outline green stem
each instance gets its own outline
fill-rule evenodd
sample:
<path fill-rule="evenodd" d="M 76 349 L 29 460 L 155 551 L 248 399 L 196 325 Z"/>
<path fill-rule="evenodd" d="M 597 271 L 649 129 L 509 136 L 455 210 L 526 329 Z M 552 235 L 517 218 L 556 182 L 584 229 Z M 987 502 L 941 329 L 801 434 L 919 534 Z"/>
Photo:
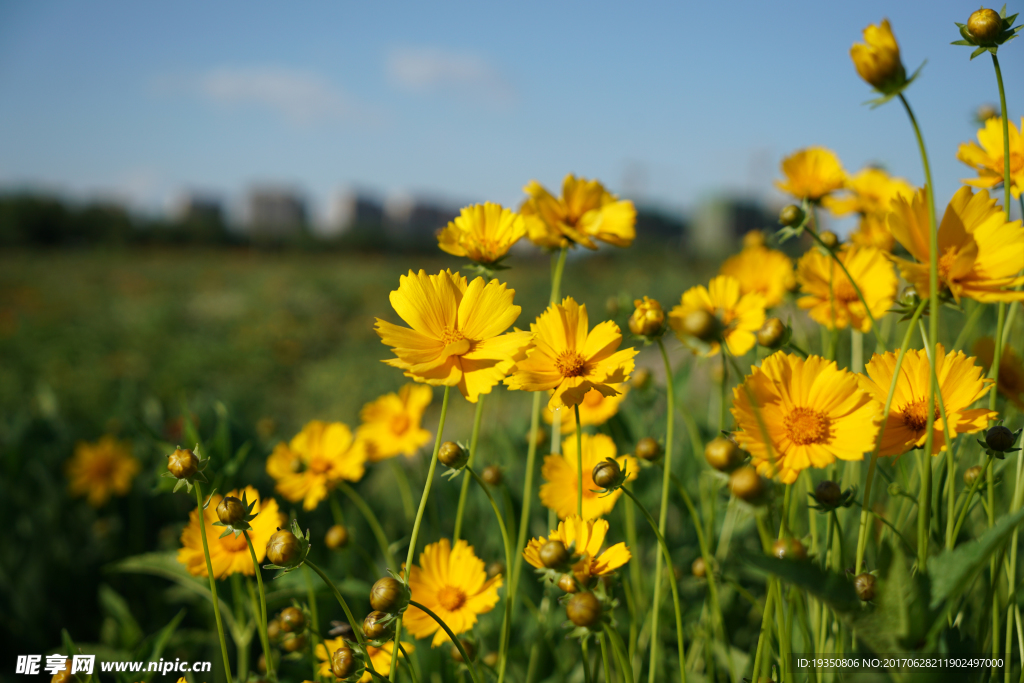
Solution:
<path fill-rule="evenodd" d="M 389 463 L 395 478 L 399 492 L 405 517 L 407 521 L 411 521 L 414 513 L 411 489 L 406 472 L 404 467 L 397 458 L 391 458 Z"/>
<path fill-rule="evenodd" d="M 1019 540 L 1019 534 L 1014 533 L 1011 542 L 1009 566 L 1007 595 L 1012 597 L 1008 600 L 1007 609 L 1006 630 L 1004 654 L 1007 662 L 1012 660 L 1012 645 L 1014 629 L 1014 614 L 1016 606 L 1016 600 L 1012 599 L 1015 594 L 1016 586 L 1017 559 Z M 1022 506 L 1022 488 L 1021 481 L 1024 470 L 1024 447 L 1018 453 L 1014 491 L 1010 510 L 1011 514 L 1017 511 Z M 1005 683 L 1009 683 L 1011 666 L 1005 666 Z"/>
<path fill-rule="evenodd" d="M 665 449 L 661 499 L 657 531 L 663 536 L 666 530 L 669 499 L 669 486 L 671 479 L 671 470 L 673 445 L 675 398 L 673 372 L 667 351 L 661 338 L 658 338 L 658 344 L 662 357 L 666 374 L 667 412 Z M 649 681 L 653 683 L 656 676 L 656 670 L 659 624 L 659 612 L 663 565 L 661 555 L 656 555 L 655 566 L 652 618 Z M 723 371 L 722 386 L 725 387 L 725 356 L 723 351 Z M 699 530 L 700 524 L 698 518 L 694 517 L 695 524 Z M 725 397 L 723 388 L 722 397 L 722 404 L 724 407 Z M 712 565 L 708 564 L 707 568 L 710 573 Z"/>
<path fill-rule="evenodd" d="M 199 524 L 210 586 L 214 615 L 219 638 L 227 683 L 231 683 L 232 679 L 225 636 L 219 606 L 216 584 L 208 546 L 208 542 L 205 527 L 205 510 L 203 504 L 200 483 L 194 482 L 198 507 Z"/>
<path fill-rule="evenodd" d="M 1004 203 L 1006 215 L 1006 221 L 1010 223 L 1011 179 L 1011 161 L 1008 130 L 1009 126 L 1005 92 L 1000 66 L 996 53 L 991 54 L 998 86 L 1000 98 L 1004 161 Z"/>
<path fill-rule="evenodd" d="M 618 633 L 609 625 L 605 623 L 602 628 L 607 635 L 618 663 L 619 668 L 623 678 L 623 683 L 634 683 L 635 679 L 630 659 L 627 650 Z"/>
<path fill-rule="evenodd" d="M 769 643 L 771 631 L 771 616 L 773 609 L 774 593 L 771 589 L 771 582 L 775 579 L 769 578 L 769 585 L 766 595 L 764 609 L 762 616 L 762 621 L 757 644 L 752 672 L 752 680 L 758 681 L 761 676 L 763 660 L 771 655 L 765 655 L 765 650 L 770 647 Z"/>
<path fill-rule="evenodd" d="M 316 573 L 332 591 L 343 610 L 361 649 L 366 652 L 366 642 L 359 623 L 356 620 L 352 612 L 343 596 L 331 579 L 315 564 L 307 559 L 304 564 Z M 371 660 L 367 655 L 366 660 L 367 666 L 372 673 L 377 673 Z"/>
<path fill-rule="evenodd" d="M 971 502 L 983 476 L 990 470 L 994 461 L 992 456 L 988 456 L 982 472 L 976 477 L 969 490 L 953 531 L 953 535 L 954 543 L 965 520 L 968 512 L 971 507 Z"/>
<path fill-rule="evenodd" d="M 580 641 L 582 654 L 582 664 L 585 683 L 592 683 L 592 680 L 589 663 L 589 656 L 587 643 L 589 642 L 585 638 Z"/>
<path fill-rule="evenodd" d="M 877 462 L 885 429 L 900 373 L 903 360 L 917 321 L 923 312 L 926 301 L 922 301 L 915 311 L 907 327 L 898 355 L 882 415 L 881 423 L 874 450 L 871 455 L 866 480 L 858 533 L 858 540 L 855 561 L 855 575 L 860 574 L 862 567 L 869 527 L 868 522 L 868 515 L 871 505 L 871 494 Z"/>
<path fill-rule="evenodd" d="M 721 356 L 721 367 L 722 375 L 720 385 L 719 416 L 718 425 L 718 432 L 726 430 L 727 410 L 728 370 L 726 354 L 724 350 L 724 341 Z M 664 354 L 664 349 L 662 345 L 662 351 Z M 658 343 L 661 344 L 660 338 Z"/>
<path fill-rule="evenodd" d="M 605 683 L 612 683 L 611 669 L 608 652 L 608 648 L 605 634 L 601 633 L 599 636 L 603 666 L 604 678 Z"/>
<path fill-rule="evenodd" d="M 532 503 L 534 494 L 533 485 L 537 447 L 537 439 L 539 427 L 539 419 L 543 396 L 542 392 L 534 392 L 529 444 L 526 458 L 522 503 L 516 548 L 518 550 L 525 548 L 529 531 L 529 525 Z M 511 581 L 508 593 L 508 600 L 514 609 L 515 605 L 518 584 L 523 562 L 523 556 L 521 552 L 515 552 L 514 565 L 511 570 Z"/>
<path fill-rule="evenodd" d="M 562 277 L 566 260 L 567 252 L 568 247 L 562 247 L 559 252 L 556 263 L 553 269 L 551 291 L 548 303 L 553 304 L 558 302 L 560 298 L 560 292 Z"/>
<path fill-rule="evenodd" d="M 473 465 L 477 449 L 477 445 L 481 422 L 485 394 L 480 394 L 477 401 L 469 449 L 469 453 L 467 463 L 467 468 Z M 469 477 L 464 477 L 462 483 L 457 508 L 453 537 L 452 541 L 453 545 L 460 539 L 463 517 L 468 493 L 469 481 Z"/>
<path fill-rule="evenodd" d="M 304 569 L 304 573 L 307 586 L 307 600 L 309 604 L 312 627 L 310 631 L 311 658 L 315 663 L 316 659 L 316 647 L 319 640 L 320 627 L 319 623 L 317 602 L 315 590 L 311 576 L 308 571 Z M 314 672 L 318 679 L 318 674 Z"/>
<path fill-rule="evenodd" d="M 577 514 L 582 524 L 584 520 L 583 513 L 583 482 L 584 476 L 582 466 L 583 459 L 582 446 L 582 432 L 579 408 L 579 404 L 575 404 L 574 409 L 576 426 L 577 454 L 577 478 L 578 482 L 577 509 Z"/>
<path fill-rule="evenodd" d="M 474 683 L 478 681 L 475 666 L 465 650 L 463 644 L 440 617 L 423 604 L 410 600 L 409 605 L 421 610 L 433 619 L 442 628 L 459 651 Z"/>
<path fill-rule="evenodd" d="M 676 625 L 680 675 L 680 682 L 685 683 L 686 679 L 685 666 L 685 651 L 683 637 L 683 629 L 681 608 L 676 583 L 673 564 L 671 560 L 669 548 L 654 519 L 631 491 L 624 487 L 620 489 L 631 499 L 634 504 L 642 513 L 655 533 L 662 551 L 667 571 L 667 577 L 672 593 Z M 659 606 L 656 602 L 652 607 L 652 612 L 656 616 Z M 655 647 L 655 641 L 652 628 L 652 653 Z M 656 661 L 652 658 L 651 670 L 655 669 Z M 653 682 L 656 678 L 652 675 L 649 679 Z"/>
<path fill-rule="evenodd" d="M 243 534 L 247 542 L 257 580 L 261 608 L 260 637 L 261 644 L 265 658 L 268 677 L 272 680 L 274 679 L 274 669 L 269 644 L 267 628 L 268 628 L 268 618 L 264 585 L 262 580 L 261 571 L 251 539 L 246 530 L 243 530 Z"/>
<path fill-rule="evenodd" d="M 396 571 L 398 567 L 395 559 L 381 525 L 373 511 L 366 502 L 353 488 L 343 481 L 338 481 L 336 486 L 359 510 L 373 533 L 389 568 Z"/>

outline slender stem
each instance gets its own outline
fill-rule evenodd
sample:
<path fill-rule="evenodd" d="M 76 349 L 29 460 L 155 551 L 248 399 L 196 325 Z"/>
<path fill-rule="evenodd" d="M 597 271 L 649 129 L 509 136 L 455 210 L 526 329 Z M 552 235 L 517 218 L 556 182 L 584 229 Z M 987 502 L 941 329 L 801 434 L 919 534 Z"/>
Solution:
<path fill-rule="evenodd" d="M 557 303 L 560 298 L 560 294 L 561 282 L 567 255 L 567 251 L 568 247 L 562 247 L 557 257 L 557 261 L 552 273 L 552 282 L 549 303 Z"/>
<path fill-rule="evenodd" d="M 439 451 L 441 446 L 451 387 L 446 385 L 444 392 L 435 443 L 427 475 L 413 527 L 408 548 L 406 561 L 404 567 L 404 576 L 406 583 L 410 575 L 421 525 L 437 465 Z M 402 627 L 402 619 L 397 619 L 394 638 L 395 646 L 393 650 L 389 680 L 393 682 L 397 679 L 397 656 Z M 473 674 L 469 658 L 463 652 L 464 660 Z M 461 652 L 461 643 L 456 642 Z"/>
<path fill-rule="evenodd" d="M 399 492 L 405 517 L 407 521 L 411 521 L 413 517 L 414 512 L 411 489 L 404 467 L 397 458 L 391 458 L 389 463 L 395 478 Z"/>
<path fill-rule="evenodd" d="M 669 549 L 664 537 L 659 530 L 655 520 L 630 490 L 623 487 L 621 489 L 632 501 L 642 513 L 655 533 L 662 551 L 667 571 L 667 577 L 672 593 L 676 622 L 680 677 L 682 683 L 686 682 L 685 663 L 685 653 L 681 609 L 675 577 L 673 564 L 671 558 Z M 659 606 L 656 602 L 652 608 L 652 613 L 656 614 Z M 654 639 L 652 630 L 652 651 L 654 648 Z M 656 661 L 652 659 L 652 670 Z"/>
<path fill-rule="evenodd" d="M 602 660 L 603 664 L 604 678 L 605 683 L 612 683 L 611 667 L 610 664 L 608 650 L 605 633 L 601 633 L 599 636 L 599 641 L 601 649 Z"/>
<path fill-rule="evenodd" d="M 225 636 L 220 611 L 220 605 L 217 593 L 216 583 L 209 551 L 205 525 L 205 510 L 203 504 L 200 484 L 197 480 L 194 484 L 196 491 L 196 498 L 198 506 L 198 518 L 211 592 L 214 615 L 219 638 L 227 683 L 231 683 L 232 679 Z"/>
<path fill-rule="evenodd" d="M 900 347 L 882 415 L 881 423 L 874 450 L 871 455 L 867 474 L 858 534 L 858 540 L 855 561 L 855 575 L 861 573 L 869 528 L 868 521 L 868 512 L 871 506 L 871 494 L 875 471 L 883 437 L 899 376 L 903 360 L 917 321 L 923 312 L 926 301 L 922 301 L 915 311 L 907 328 Z"/>
<path fill-rule="evenodd" d="M 312 627 L 310 630 L 310 649 L 311 661 L 316 661 L 316 649 L 319 639 L 320 628 L 319 624 L 318 611 L 316 596 L 312 578 L 308 570 L 304 568 L 303 572 L 306 580 L 307 588 L 307 600 L 309 605 Z M 319 681 L 319 675 L 314 667 L 314 677 Z"/>
<path fill-rule="evenodd" d="M 1011 542 L 1009 565 L 1009 570 L 1007 574 L 1007 593 L 1011 598 L 1015 595 L 1016 587 L 1017 559 L 1019 543 L 1019 534 L 1014 533 Z M 1024 473 L 1024 447 L 1018 453 L 1015 481 L 1015 486 L 1010 510 L 1011 514 L 1019 509 L 1022 503 L 1022 473 Z M 1008 663 L 1012 658 L 1012 644 L 1014 628 L 1014 611 L 1016 607 L 1016 600 L 1009 598 L 1007 606 L 1006 631 L 1004 653 Z M 1005 673 L 1005 683 L 1010 683 L 1010 667 L 1007 665 Z"/>
<path fill-rule="evenodd" d="M 609 625 L 605 622 L 603 629 L 607 635 L 618 663 L 623 679 L 623 683 L 634 683 L 635 679 L 631 663 L 626 648 L 617 632 Z"/>
<path fill-rule="evenodd" d="M 474 683 L 478 681 L 475 667 L 471 659 L 466 652 L 462 643 L 443 620 L 426 606 L 411 599 L 409 605 L 421 610 L 433 619 L 442 628 L 459 651 Z"/>
<path fill-rule="evenodd" d="M 467 464 L 467 468 L 473 465 L 477 449 L 477 445 L 481 422 L 485 393 L 478 396 L 469 448 L 469 454 Z M 458 502 L 454 529 L 452 543 L 456 543 L 461 538 L 461 530 L 464 512 L 468 493 L 469 481 L 469 477 L 464 477 L 462 483 Z"/>
<path fill-rule="evenodd" d="M 243 530 L 243 534 L 247 542 L 257 580 L 260 600 L 261 613 L 260 632 L 260 639 L 265 658 L 268 677 L 273 681 L 274 675 L 274 670 L 268 638 L 268 618 L 264 585 L 262 580 L 261 571 L 251 539 L 246 530 Z"/>
<path fill-rule="evenodd" d="M 769 588 L 766 593 L 764 609 L 762 616 L 762 621 L 757 644 L 752 672 L 752 680 L 758 681 L 761 676 L 762 668 L 762 658 L 766 657 L 765 650 L 769 647 L 768 643 L 770 639 L 772 622 L 771 617 L 773 607 L 774 593 L 771 589 L 771 582 L 775 579 L 769 578 Z"/>
<path fill-rule="evenodd" d="M 584 679 L 585 683 L 592 683 L 591 673 L 589 663 L 588 640 L 585 638 L 580 641 L 582 654 L 582 664 L 584 675 Z"/>
<path fill-rule="evenodd" d="M 583 460 L 582 433 L 579 405 L 575 403 L 574 408 L 576 426 L 577 456 L 577 478 L 578 482 L 577 499 L 577 514 L 582 523 L 584 521 L 583 512 L 583 481 L 584 477 L 582 464 Z"/>
<path fill-rule="evenodd" d="M 1004 204 L 1007 222 L 1010 222 L 1011 178 L 1011 161 L 1008 129 L 1009 125 L 1005 93 L 1000 65 L 996 54 L 992 53 L 991 55 L 998 85 L 1000 99 L 1004 162 Z"/>
<path fill-rule="evenodd" d="M 669 484 L 672 476 L 671 472 L 675 409 L 675 399 L 673 370 L 663 340 L 659 338 L 658 343 L 665 369 L 667 402 L 665 449 L 660 511 L 659 511 L 658 531 L 663 537 L 666 529 L 669 498 Z M 661 555 L 656 555 L 654 581 L 649 676 L 649 683 L 655 683 L 657 655 L 661 593 L 662 573 L 663 568 Z M 722 387 L 725 387 L 726 377 L 725 355 L 723 349 L 723 368 Z M 725 403 L 725 393 L 723 388 L 721 398 L 723 407 Z M 698 518 L 694 517 L 695 524 L 699 529 L 700 523 Z M 709 563 L 706 570 L 712 571 Z M 694 457 L 699 457 L 695 451 Z"/>
<path fill-rule="evenodd" d="M 721 358 L 721 369 L 722 375 L 720 385 L 720 390 L 718 430 L 720 432 L 726 430 L 727 410 L 728 372 L 726 353 L 723 347 Z"/>
<path fill-rule="evenodd" d="M 336 486 L 359 510 L 373 533 L 389 568 L 397 570 L 398 566 L 395 558 L 390 548 L 387 538 L 379 521 L 373 511 L 365 501 L 353 488 L 343 481 L 338 481 Z"/>
<path fill-rule="evenodd" d="M 366 642 L 359 623 L 356 620 L 352 612 L 343 596 L 331 579 L 316 565 L 308 559 L 303 563 L 316 573 L 332 591 L 343 610 L 361 649 L 366 652 Z M 367 655 L 366 660 L 367 666 L 371 672 L 376 673 L 371 658 Z"/>
<path fill-rule="evenodd" d="M 984 471 L 976 477 L 969 490 L 953 531 L 954 544 L 959 532 L 971 507 L 971 502 L 983 476 L 989 471 L 994 461 L 992 456 L 988 456 L 983 469 Z"/>

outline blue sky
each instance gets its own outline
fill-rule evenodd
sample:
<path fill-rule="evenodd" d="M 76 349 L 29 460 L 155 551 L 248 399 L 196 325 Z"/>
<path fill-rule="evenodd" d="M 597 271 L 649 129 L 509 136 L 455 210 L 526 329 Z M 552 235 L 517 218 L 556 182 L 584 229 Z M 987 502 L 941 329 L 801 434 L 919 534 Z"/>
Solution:
<path fill-rule="evenodd" d="M 898 102 L 873 110 L 861 104 L 872 95 L 856 75 L 847 53 L 865 25 L 890 17 L 909 70 L 929 61 L 908 94 L 925 131 L 941 201 L 969 174 L 955 159 L 956 145 L 973 137 L 972 111 L 981 103 L 998 101 L 990 59 L 968 60 L 970 50 L 948 45 L 977 3 L 945 0 L 865 2 L 605 3 L 195 2 L 37 1 L 0 3 L 0 186 L 42 186 L 82 196 L 98 193 L 123 197 L 141 209 L 158 209 L 184 189 L 211 190 L 233 201 L 254 183 L 283 183 L 298 187 L 320 208 L 337 188 L 351 184 L 381 193 L 410 192 L 466 202 L 488 199 L 514 205 L 529 178 L 555 186 L 568 171 L 602 179 L 617 192 L 648 202 L 684 208 L 723 190 L 770 198 L 780 158 L 798 147 L 819 144 L 834 148 L 850 171 L 875 161 L 919 184 L 923 176 L 912 133 Z M 1024 114 L 1024 40 L 1001 51 L 1011 118 Z"/>

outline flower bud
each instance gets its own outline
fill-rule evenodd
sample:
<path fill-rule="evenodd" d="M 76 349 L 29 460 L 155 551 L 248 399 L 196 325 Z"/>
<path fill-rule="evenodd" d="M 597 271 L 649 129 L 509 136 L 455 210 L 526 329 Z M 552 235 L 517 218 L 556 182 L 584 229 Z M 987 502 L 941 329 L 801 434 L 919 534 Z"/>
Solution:
<path fill-rule="evenodd" d="M 443 464 L 452 469 L 460 469 L 464 467 L 468 461 L 468 453 L 458 444 L 451 441 L 447 441 L 442 444 L 438 453 L 438 460 Z"/>
<path fill-rule="evenodd" d="M 816 486 L 814 496 L 818 503 L 831 507 L 835 506 L 842 500 L 842 491 L 839 485 L 833 481 L 829 480 L 824 480 Z"/>
<path fill-rule="evenodd" d="M 539 550 L 539 557 L 543 565 L 548 568 L 559 568 L 565 566 L 568 562 L 571 556 L 564 543 L 556 539 L 550 539 L 543 544 Z"/>
<path fill-rule="evenodd" d="M 699 557 L 691 564 L 691 570 L 694 577 L 701 578 L 705 577 L 707 569 L 703 557 Z"/>
<path fill-rule="evenodd" d="M 331 670 L 336 678 L 343 679 L 351 676 L 356 667 L 355 658 L 352 649 L 346 644 L 344 644 L 333 652 L 331 663 Z"/>
<path fill-rule="evenodd" d="M 588 591 L 574 594 L 566 604 L 566 613 L 571 622 L 577 626 L 588 627 L 594 626 L 600 622 L 602 615 L 602 607 L 600 602 L 594 594 Z"/>
<path fill-rule="evenodd" d="M 1003 30 L 1003 21 L 998 12 L 988 8 L 982 8 L 973 12 L 970 16 L 967 23 L 967 27 L 972 37 L 979 42 L 986 43 L 991 42 L 1000 36 Z"/>
<path fill-rule="evenodd" d="M 487 666 L 493 669 L 495 667 L 496 667 L 499 661 L 499 653 L 493 651 L 486 654 L 483 658 L 483 663 Z"/>
<path fill-rule="evenodd" d="M 410 598 L 409 590 L 403 583 L 392 577 L 388 576 L 380 579 L 373 584 L 370 593 L 370 603 L 373 610 L 388 613 L 395 613 L 405 608 Z"/>
<path fill-rule="evenodd" d="M 490 465 L 483 469 L 480 476 L 489 486 L 496 487 L 502 483 L 503 477 L 501 469 L 495 465 Z"/>
<path fill-rule="evenodd" d="M 632 375 L 631 382 L 633 389 L 642 390 L 648 386 L 651 380 L 651 372 L 646 368 L 640 367 L 642 368 L 636 368 Z"/>
<path fill-rule="evenodd" d="M 986 433 L 985 438 L 986 446 L 993 451 L 1006 452 L 1012 449 L 1016 440 L 1016 436 L 1011 430 L 1001 425 L 997 425 L 990 428 Z"/>
<path fill-rule="evenodd" d="M 664 326 L 665 315 L 661 303 L 644 295 L 643 299 L 638 299 L 634 301 L 635 310 L 629 320 L 629 328 L 634 335 L 654 336 L 660 333 Z"/>
<path fill-rule="evenodd" d="M 850 51 L 851 58 L 860 77 L 881 92 L 890 93 L 899 91 L 906 84 L 906 73 L 901 60 L 899 47 L 888 21 L 884 19 L 879 25 L 871 25 L 864 29 L 865 43 L 854 44 Z"/>
<path fill-rule="evenodd" d="M 269 641 L 275 642 L 281 635 L 282 631 L 279 619 L 275 618 L 270 620 L 269 621 L 267 627 L 267 633 Z"/>
<path fill-rule="evenodd" d="M 725 437 L 717 437 L 709 442 L 705 447 L 704 455 L 709 465 L 716 470 L 723 472 L 728 472 L 739 466 L 742 462 L 744 457 L 743 453 L 735 442 Z"/>
<path fill-rule="evenodd" d="M 857 595 L 862 601 L 867 602 L 873 600 L 876 594 L 876 577 L 869 573 L 861 573 L 855 577 L 853 584 Z"/>
<path fill-rule="evenodd" d="M 579 591 L 574 577 L 570 574 L 562 574 L 559 578 L 557 584 L 562 591 L 569 594 L 573 594 Z"/>
<path fill-rule="evenodd" d="M 787 326 L 777 317 L 769 317 L 756 334 L 757 343 L 766 348 L 774 350 L 781 346 L 785 338 L 787 331 Z"/>
<path fill-rule="evenodd" d="M 325 544 L 328 548 L 333 550 L 342 548 L 348 544 L 349 538 L 349 534 L 345 526 L 336 524 L 329 528 L 325 536 Z"/>
<path fill-rule="evenodd" d="M 52 676 L 50 683 L 71 683 L 77 680 L 77 676 L 73 676 L 71 673 L 71 658 L 65 659 L 63 668 Z"/>
<path fill-rule="evenodd" d="M 287 652 L 297 652 L 305 647 L 307 640 L 306 633 L 288 633 L 281 639 L 281 648 Z"/>
<path fill-rule="evenodd" d="M 737 469 L 730 474 L 729 485 L 730 493 L 741 500 L 753 504 L 760 503 L 766 488 L 763 480 L 754 467 L 745 466 Z"/>
<path fill-rule="evenodd" d="M 476 658 L 476 647 L 472 641 L 466 640 L 460 638 L 459 640 L 468 657 L 473 662 Z M 458 663 L 464 663 L 464 659 L 457 646 L 453 644 L 450 649 L 449 653 L 452 660 Z"/>
<path fill-rule="evenodd" d="M 839 244 L 839 240 L 836 234 L 831 231 L 826 230 L 820 232 L 818 236 L 824 246 L 830 250 L 835 250 Z"/>
<path fill-rule="evenodd" d="M 720 335 L 721 329 L 720 323 L 716 316 L 707 310 L 700 309 L 691 311 L 684 316 L 681 322 L 680 330 L 687 336 L 693 337 L 705 342 L 710 342 L 715 340 Z"/>
<path fill-rule="evenodd" d="M 241 500 L 233 496 L 225 496 L 216 507 L 216 512 L 220 521 L 226 525 L 234 525 L 244 520 L 247 515 L 247 511 L 246 507 Z"/>
<path fill-rule="evenodd" d="M 658 441 L 650 437 L 644 437 L 638 441 L 635 450 L 635 456 L 642 460 L 649 461 L 654 461 L 660 458 L 662 454 L 662 450 Z"/>
<path fill-rule="evenodd" d="M 533 437 L 532 442 L 535 448 L 543 448 L 548 441 L 549 435 L 546 429 L 538 426 L 536 433 L 527 433 L 527 444 L 531 443 L 531 436 Z"/>
<path fill-rule="evenodd" d="M 599 463 L 593 468 L 592 477 L 595 485 L 603 489 L 609 488 L 618 484 L 621 477 L 621 470 L 619 464 L 613 459 L 609 458 Z"/>
<path fill-rule="evenodd" d="M 983 104 L 978 107 L 975 115 L 978 123 L 983 124 L 989 119 L 999 117 L 1000 115 L 1000 110 L 992 104 Z"/>
<path fill-rule="evenodd" d="M 784 207 L 781 211 L 779 217 L 779 223 L 787 227 L 794 227 L 799 225 L 804 221 L 805 213 L 802 208 L 794 204 L 791 204 Z"/>
<path fill-rule="evenodd" d="M 304 629 L 306 622 L 305 616 L 301 610 L 292 606 L 282 610 L 278 617 L 279 624 L 281 629 L 286 632 L 298 632 Z"/>
<path fill-rule="evenodd" d="M 765 246 L 765 236 L 763 231 L 759 230 L 751 230 L 744 235 L 742 240 L 743 248 L 746 249 L 750 249 Z"/>
<path fill-rule="evenodd" d="M 496 561 L 489 564 L 486 570 L 487 578 L 490 579 L 500 575 L 504 576 L 506 568 L 503 562 Z"/>
<path fill-rule="evenodd" d="M 269 539 L 266 550 L 266 557 L 272 564 L 283 567 L 288 567 L 297 562 L 299 556 L 300 550 L 298 539 L 291 531 L 278 529 Z"/>
<path fill-rule="evenodd" d="M 199 463 L 198 459 L 192 451 L 180 448 L 177 448 L 173 453 L 168 456 L 167 469 L 172 475 L 178 479 L 186 479 L 195 475 L 198 470 Z"/>
<path fill-rule="evenodd" d="M 370 640 L 381 640 L 388 637 L 392 629 L 393 621 L 389 622 L 386 621 L 389 615 L 382 611 L 375 610 L 369 613 L 365 618 L 362 626 L 364 635 Z"/>
<path fill-rule="evenodd" d="M 807 556 L 806 549 L 802 542 L 795 538 L 786 538 L 777 540 L 773 545 L 772 553 L 776 558 L 787 560 L 805 560 Z"/>
<path fill-rule="evenodd" d="M 974 485 L 974 484 L 982 474 L 982 466 L 973 466 L 964 471 L 963 478 L 964 484 L 969 487 Z"/>

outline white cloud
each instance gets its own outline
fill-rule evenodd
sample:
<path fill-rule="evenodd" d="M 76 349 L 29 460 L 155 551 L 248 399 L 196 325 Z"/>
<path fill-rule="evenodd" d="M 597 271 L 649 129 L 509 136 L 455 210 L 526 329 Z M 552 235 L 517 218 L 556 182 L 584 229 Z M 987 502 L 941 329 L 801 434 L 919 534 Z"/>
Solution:
<path fill-rule="evenodd" d="M 453 52 L 439 48 L 416 48 L 406 47 L 392 50 L 387 59 L 387 74 L 392 83 L 403 90 L 420 93 L 454 93 L 493 106 L 503 107 L 513 104 L 517 93 L 501 72 L 480 55 Z"/>

